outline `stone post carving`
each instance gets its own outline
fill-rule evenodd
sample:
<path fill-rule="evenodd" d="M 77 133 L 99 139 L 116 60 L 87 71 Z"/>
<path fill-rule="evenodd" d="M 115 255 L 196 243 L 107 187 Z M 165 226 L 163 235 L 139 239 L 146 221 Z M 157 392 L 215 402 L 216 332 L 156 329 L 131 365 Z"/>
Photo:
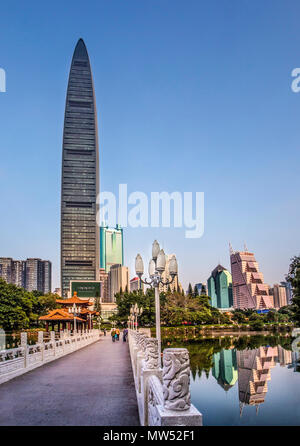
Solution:
<path fill-rule="evenodd" d="M 190 363 L 188 350 L 184 348 L 170 348 L 163 351 L 163 383 L 164 405 L 165 409 L 177 411 L 184 411 L 190 409 L 191 405 L 190 396 Z"/>
<path fill-rule="evenodd" d="M 22 332 L 20 335 L 21 346 L 24 350 L 24 368 L 28 367 L 27 366 L 27 354 L 28 356 L 27 347 L 27 334 L 26 332 Z"/>
<path fill-rule="evenodd" d="M 155 369 L 159 369 L 160 365 L 159 362 L 158 341 L 156 338 L 146 338 L 145 341 L 145 358 L 146 368 L 149 369 L 153 370 Z"/>
<path fill-rule="evenodd" d="M 43 331 L 39 331 L 38 334 L 38 343 L 40 346 L 41 353 L 42 355 L 41 354 L 42 358 L 42 362 L 44 359 L 44 348 L 43 335 Z"/>
<path fill-rule="evenodd" d="M 138 338 L 137 345 L 139 350 L 143 353 L 145 349 L 145 345 L 146 335 L 144 334 L 140 334 Z"/>

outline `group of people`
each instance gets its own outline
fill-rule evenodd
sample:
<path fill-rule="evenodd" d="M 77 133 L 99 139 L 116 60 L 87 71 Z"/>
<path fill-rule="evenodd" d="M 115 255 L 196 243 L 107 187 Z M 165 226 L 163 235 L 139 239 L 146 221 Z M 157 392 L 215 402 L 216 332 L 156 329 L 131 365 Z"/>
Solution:
<path fill-rule="evenodd" d="M 120 337 L 120 332 L 119 328 L 113 328 L 111 331 L 112 342 L 119 341 Z M 123 331 L 123 342 L 126 342 L 127 340 L 128 334 L 128 330 L 126 327 Z"/>

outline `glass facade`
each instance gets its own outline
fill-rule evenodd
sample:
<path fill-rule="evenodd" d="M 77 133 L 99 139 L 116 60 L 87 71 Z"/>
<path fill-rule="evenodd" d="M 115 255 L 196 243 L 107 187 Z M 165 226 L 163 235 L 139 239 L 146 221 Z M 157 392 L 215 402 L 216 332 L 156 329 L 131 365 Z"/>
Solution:
<path fill-rule="evenodd" d="M 84 42 L 81 38 L 77 44 L 73 56 L 69 77 L 66 102 L 63 141 L 62 170 L 61 215 L 61 283 L 62 297 L 67 297 L 71 280 L 98 280 L 99 268 L 99 229 L 96 221 L 98 209 L 96 201 L 99 190 L 99 158 L 96 107 L 93 82 L 89 58 Z"/>

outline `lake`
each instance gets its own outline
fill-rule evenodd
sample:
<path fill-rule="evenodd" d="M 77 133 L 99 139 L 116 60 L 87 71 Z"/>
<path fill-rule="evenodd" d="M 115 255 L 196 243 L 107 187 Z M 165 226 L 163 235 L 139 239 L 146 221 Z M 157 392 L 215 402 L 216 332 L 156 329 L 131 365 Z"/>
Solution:
<path fill-rule="evenodd" d="M 191 392 L 192 402 L 203 415 L 203 425 L 239 426 L 280 425 L 300 425 L 300 370 L 299 353 L 292 352 L 291 345 L 292 339 L 289 335 L 281 336 L 264 335 L 248 336 L 234 337 L 220 337 L 208 339 L 180 340 L 168 338 L 164 340 L 164 347 L 185 347 L 189 349 L 191 366 Z"/>

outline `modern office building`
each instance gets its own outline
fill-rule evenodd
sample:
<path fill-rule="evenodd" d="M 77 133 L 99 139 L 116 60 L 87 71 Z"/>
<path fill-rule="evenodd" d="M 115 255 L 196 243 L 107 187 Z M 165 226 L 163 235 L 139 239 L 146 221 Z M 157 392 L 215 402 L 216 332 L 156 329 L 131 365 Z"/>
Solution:
<path fill-rule="evenodd" d="M 144 285 L 141 280 L 137 277 L 135 277 L 130 280 L 130 292 L 141 290 L 144 290 Z"/>
<path fill-rule="evenodd" d="M 114 228 L 108 228 L 108 226 L 102 225 L 100 228 L 100 268 L 105 270 L 108 273 L 112 265 L 117 264 L 124 265 L 123 235 L 123 229 L 118 225 Z"/>
<path fill-rule="evenodd" d="M 288 305 L 286 287 L 283 285 L 275 284 L 272 286 L 274 287 L 269 289 L 270 294 L 273 298 L 274 306 L 277 310 L 278 309 L 287 305 Z"/>
<path fill-rule="evenodd" d="M 194 285 L 197 287 L 197 288 L 199 295 L 203 294 L 207 294 L 207 289 L 205 284 L 203 283 L 198 283 Z"/>
<path fill-rule="evenodd" d="M 211 299 L 211 306 L 218 308 L 229 308 L 233 306 L 232 283 L 232 278 L 230 272 L 225 269 L 224 267 L 219 264 L 212 272 L 207 282 L 208 290 L 208 294 Z"/>
<path fill-rule="evenodd" d="M 234 308 L 239 308 L 244 309 L 248 308 L 259 309 L 266 309 L 273 308 L 273 301 L 269 294 L 269 290 L 268 285 L 264 283 L 263 275 L 259 270 L 258 262 L 256 260 L 253 253 L 246 251 L 241 252 L 235 251 L 234 252 L 231 247 L 231 253 L 230 258 L 233 289 L 233 304 Z"/>
<path fill-rule="evenodd" d="M 292 303 L 293 296 L 293 292 L 292 287 L 290 282 L 283 281 L 279 283 L 281 284 L 280 285 L 284 286 L 286 289 L 287 305 L 291 305 Z"/>
<path fill-rule="evenodd" d="M 100 264 L 99 253 L 99 228 L 96 220 L 99 207 L 96 200 L 99 193 L 99 158 L 96 103 L 91 68 L 86 46 L 81 38 L 77 44 L 73 55 L 68 84 L 65 110 L 63 140 L 62 161 L 61 210 L 61 283 L 62 297 L 66 297 L 70 287 L 70 280 L 98 280 Z"/>
<path fill-rule="evenodd" d="M 123 266 L 120 264 L 116 264 L 111 266 L 108 275 L 109 297 L 109 302 L 115 302 L 115 294 L 121 291 L 129 291 L 130 287 L 129 276 L 129 271 L 128 267 Z"/>
<path fill-rule="evenodd" d="M 14 260 L 11 258 L 0 258 L 0 277 L 4 279 L 7 283 L 11 283 L 24 288 L 29 291 L 37 290 L 43 293 L 47 293 L 51 292 L 51 279 L 52 275 L 51 266 L 51 262 L 47 260 L 42 260 L 38 258 L 29 258 L 26 260 Z"/>
<path fill-rule="evenodd" d="M 172 283 L 169 285 L 164 285 L 160 283 L 159 286 L 159 292 L 165 292 L 165 293 L 169 290 L 172 292 L 181 291 L 182 287 L 179 283 L 178 277 L 178 273 L 174 279 Z M 163 282 L 165 282 L 171 280 L 172 278 L 169 272 L 169 264 L 171 259 L 174 255 L 175 254 L 167 255 L 166 253 L 166 263 L 164 272 L 162 274 L 162 278 Z"/>
<path fill-rule="evenodd" d="M 226 391 L 227 391 L 234 386 L 238 378 L 237 366 L 236 351 L 235 349 L 231 349 L 227 350 L 224 349 L 220 352 L 213 354 L 213 365 L 212 374 L 215 378 L 221 387 Z"/>
<path fill-rule="evenodd" d="M 100 277 L 99 277 L 102 284 L 102 294 L 101 299 L 102 297 L 102 302 L 110 302 L 109 290 L 108 277 L 108 273 L 102 268 L 100 268 Z"/>

